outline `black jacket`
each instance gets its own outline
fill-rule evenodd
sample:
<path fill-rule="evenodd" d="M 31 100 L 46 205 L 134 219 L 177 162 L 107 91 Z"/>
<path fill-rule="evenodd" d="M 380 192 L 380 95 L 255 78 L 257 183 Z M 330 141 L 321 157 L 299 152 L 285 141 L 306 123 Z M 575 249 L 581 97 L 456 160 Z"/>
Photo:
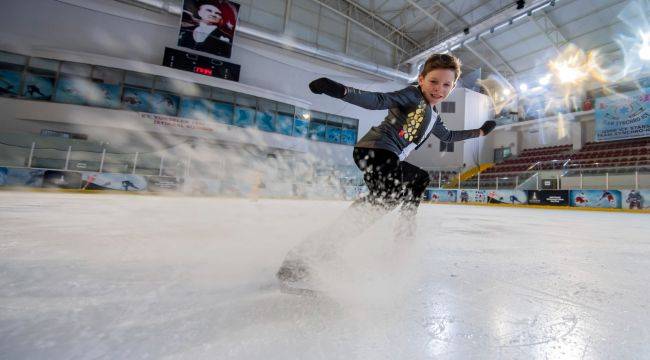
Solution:
<path fill-rule="evenodd" d="M 373 127 L 357 142 L 356 147 L 388 150 L 398 155 L 411 143 L 422 144 L 432 134 L 444 142 L 456 142 L 480 136 L 480 129 L 451 131 L 446 128 L 440 116 L 436 117 L 434 125 L 430 133 L 424 134 L 432 117 L 433 112 L 421 93 L 419 86 L 410 86 L 401 90 L 387 93 L 368 92 L 346 86 L 347 94 L 341 99 L 347 102 L 364 108 L 373 110 L 388 109 L 388 114 L 384 120 L 379 126 Z"/>
<path fill-rule="evenodd" d="M 205 52 L 224 57 L 230 57 L 232 45 L 231 46 L 230 39 L 225 32 L 217 28 L 208 35 L 204 42 L 197 43 L 193 37 L 193 33 L 196 27 L 189 28 L 182 28 L 179 34 L 178 46 Z M 225 41 L 220 38 L 225 37 L 229 41 Z"/>

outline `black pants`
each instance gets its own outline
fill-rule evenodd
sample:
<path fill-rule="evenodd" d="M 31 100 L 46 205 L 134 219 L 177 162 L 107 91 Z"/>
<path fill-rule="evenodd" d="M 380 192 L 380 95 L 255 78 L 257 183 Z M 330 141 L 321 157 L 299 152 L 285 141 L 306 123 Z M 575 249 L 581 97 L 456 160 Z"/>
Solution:
<path fill-rule="evenodd" d="M 369 190 L 369 194 L 362 200 L 391 210 L 401 203 L 405 210 L 416 210 L 424 192 L 430 181 L 428 173 L 418 167 L 406 162 L 400 162 L 397 155 L 387 150 L 379 149 L 355 148 L 353 152 L 353 158 L 357 166 L 364 173 L 364 181 Z"/>
<path fill-rule="evenodd" d="M 289 267 L 298 260 L 304 262 L 333 259 L 347 240 L 354 238 L 386 214 L 401 204 L 399 220 L 394 230 L 396 240 L 407 243 L 415 239 L 416 224 L 415 220 L 420 200 L 430 180 L 427 172 L 411 164 L 404 162 L 400 162 L 398 156 L 387 150 L 376 149 L 354 148 L 353 157 L 355 162 L 364 175 L 364 180 L 369 190 L 369 194 L 355 201 L 347 211 L 332 224 L 310 236 L 303 241 L 288 254 L 283 265 Z"/>

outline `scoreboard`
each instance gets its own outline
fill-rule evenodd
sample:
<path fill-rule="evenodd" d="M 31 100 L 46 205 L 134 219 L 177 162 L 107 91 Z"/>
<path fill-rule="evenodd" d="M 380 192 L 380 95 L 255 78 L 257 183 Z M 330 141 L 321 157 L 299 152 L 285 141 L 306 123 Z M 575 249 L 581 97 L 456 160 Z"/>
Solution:
<path fill-rule="evenodd" d="M 163 61 L 163 65 L 172 68 L 196 73 L 207 76 L 210 76 L 234 81 L 238 81 L 241 67 L 240 65 L 231 63 L 217 59 L 166 47 Z"/>

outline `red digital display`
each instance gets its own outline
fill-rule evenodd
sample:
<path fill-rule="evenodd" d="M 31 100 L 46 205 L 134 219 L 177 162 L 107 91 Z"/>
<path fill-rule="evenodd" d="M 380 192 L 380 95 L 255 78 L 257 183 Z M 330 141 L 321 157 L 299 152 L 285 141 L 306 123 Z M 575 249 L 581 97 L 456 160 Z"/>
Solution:
<path fill-rule="evenodd" d="M 195 68 L 194 66 L 194 72 L 197 73 L 209 76 L 212 76 L 212 69 L 208 68 L 200 67 L 196 66 Z"/>

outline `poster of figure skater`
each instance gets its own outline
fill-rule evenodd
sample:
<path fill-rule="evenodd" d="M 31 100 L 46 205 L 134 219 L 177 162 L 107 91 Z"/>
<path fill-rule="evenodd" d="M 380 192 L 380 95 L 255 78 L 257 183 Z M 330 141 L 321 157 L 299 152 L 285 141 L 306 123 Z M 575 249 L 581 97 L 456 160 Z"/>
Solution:
<path fill-rule="evenodd" d="M 231 56 L 232 45 L 237 21 L 238 10 L 240 5 L 226 0 L 184 0 L 182 17 L 178 41 L 178 46 L 211 54 L 228 58 Z"/>

